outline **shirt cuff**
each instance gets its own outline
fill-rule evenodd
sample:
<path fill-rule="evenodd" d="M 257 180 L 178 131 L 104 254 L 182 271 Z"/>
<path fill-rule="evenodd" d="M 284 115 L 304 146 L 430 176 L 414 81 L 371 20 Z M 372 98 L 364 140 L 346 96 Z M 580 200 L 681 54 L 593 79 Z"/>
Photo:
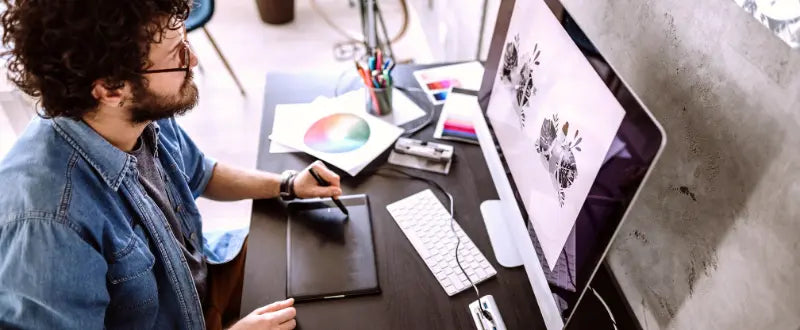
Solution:
<path fill-rule="evenodd" d="M 212 178 L 214 169 L 217 163 L 216 159 L 211 157 L 203 156 L 202 163 L 203 169 L 202 177 L 197 188 L 197 190 L 194 194 L 195 199 L 199 197 L 204 193 L 206 189 L 208 184 Z"/>

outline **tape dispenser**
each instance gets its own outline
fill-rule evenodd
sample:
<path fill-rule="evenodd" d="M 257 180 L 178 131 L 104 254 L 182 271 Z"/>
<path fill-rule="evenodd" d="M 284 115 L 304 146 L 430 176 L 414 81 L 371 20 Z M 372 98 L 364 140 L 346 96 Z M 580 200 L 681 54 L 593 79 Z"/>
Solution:
<path fill-rule="evenodd" d="M 454 152 L 454 147 L 449 145 L 442 144 L 407 138 L 399 138 L 389 156 L 388 162 L 392 164 L 407 167 L 443 174 L 448 174 L 451 166 Z"/>

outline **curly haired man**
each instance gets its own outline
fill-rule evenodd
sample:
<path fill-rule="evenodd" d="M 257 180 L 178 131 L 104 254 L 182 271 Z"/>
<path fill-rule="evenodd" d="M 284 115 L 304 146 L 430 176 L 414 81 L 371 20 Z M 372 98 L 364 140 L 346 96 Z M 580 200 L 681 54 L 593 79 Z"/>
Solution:
<path fill-rule="evenodd" d="M 191 75 L 197 60 L 188 44 L 183 23 L 190 10 L 190 0 L 72 0 L 68 1 L 4 0 L 7 10 L 0 16 L 10 79 L 23 91 L 38 99 L 40 117 L 33 121 L 0 165 L 0 328 L 50 329 L 153 328 L 220 328 L 235 322 L 233 328 L 286 329 L 295 328 L 293 301 L 281 301 L 257 309 L 237 323 L 246 231 L 234 232 L 214 241 L 225 243 L 221 246 L 208 246 L 202 236 L 202 223 L 194 199 L 202 195 L 216 200 L 340 196 L 339 177 L 319 163 L 312 164 L 333 185 L 320 188 L 306 171 L 277 174 L 241 169 L 218 163 L 203 154 L 173 118 L 195 107 L 199 94 Z"/>

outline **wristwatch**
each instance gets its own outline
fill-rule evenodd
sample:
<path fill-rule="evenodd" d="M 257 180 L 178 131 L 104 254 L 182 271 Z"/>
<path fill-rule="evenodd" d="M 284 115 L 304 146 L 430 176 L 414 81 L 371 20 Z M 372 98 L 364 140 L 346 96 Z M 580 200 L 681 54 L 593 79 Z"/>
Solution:
<path fill-rule="evenodd" d="M 293 170 L 287 170 L 283 172 L 282 171 L 279 192 L 280 190 L 280 197 L 285 201 L 289 201 L 294 199 L 297 197 L 294 191 L 294 180 L 298 172 Z"/>

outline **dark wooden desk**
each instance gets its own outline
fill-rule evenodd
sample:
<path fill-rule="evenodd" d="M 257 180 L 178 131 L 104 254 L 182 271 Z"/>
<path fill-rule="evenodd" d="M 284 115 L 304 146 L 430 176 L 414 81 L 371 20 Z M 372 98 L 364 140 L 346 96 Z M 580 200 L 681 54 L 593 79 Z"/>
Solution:
<path fill-rule="evenodd" d="M 467 305 L 476 299 L 473 289 L 467 290 L 449 298 L 384 207 L 389 204 L 425 189 L 436 190 L 421 182 L 388 178 L 371 174 L 380 166 L 384 166 L 388 151 L 354 178 L 340 172 L 344 194 L 364 193 L 369 195 L 371 207 L 381 294 L 327 301 L 296 304 L 298 328 L 309 329 L 475 329 Z M 463 229 L 498 271 L 497 276 L 479 285 L 481 295 L 494 295 L 508 329 L 540 329 L 544 328 L 528 279 L 522 267 L 507 269 L 496 263 L 479 208 L 481 201 L 498 198 L 479 146 L 452 142 L 456 147 L 456 158 L 448 176 L 412 170 L 416 174 L 436 180 L 455 196 L 456 218 Z M 242 316 L 256 308 L 286 297 L 286 217 L 284 205 L 280 200 L 258 200 L 253 205 L 242 304 Z M 358 87 L 354 72 L 340 78 L 341 72 L 305 74 L 269 73 L 267 78 L 257 166 L 260 170 L 280 172 L 286 169 L 302 169 L 315 160 L 306 154 L 269 154 L 268 149 L 274 109 L 277 104 L 310 102 L 319 95 L 333 97 L 338 83 L 340 92 Z M 396 85 L 418 87 L 411 74 L 418 66 L 398 66 L 395 71 Z M 442 107 L 433 108 L 422 93 L 410 93 L 410 97 L 427 111 L 433 109 L 437 116 Z M 433 124 L 413 137 L 432 141 Z M 411 128 L 423 119 L 405 125 Z"/>

